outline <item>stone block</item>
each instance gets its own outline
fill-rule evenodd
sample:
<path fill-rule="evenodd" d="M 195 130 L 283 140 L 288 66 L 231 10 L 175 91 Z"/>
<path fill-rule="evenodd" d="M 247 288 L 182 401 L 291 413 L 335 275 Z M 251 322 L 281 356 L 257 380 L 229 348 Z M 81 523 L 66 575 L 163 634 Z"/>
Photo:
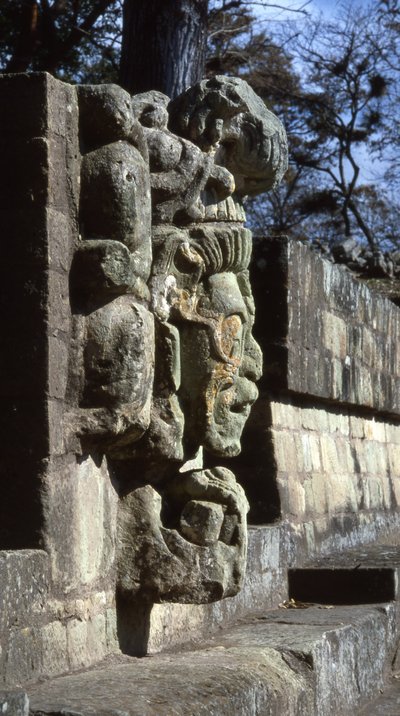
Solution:
<path fill-rule="evenodd" d="M 63 274 L 68 274 L 71 265 L 74 246 L 77 241 L 77 232 L 76 227 L 70 216 L 66 212 L 58 210 L 52 207 L 47 207 L 45 223 L 51 239 L 48 243 L 47 248 L 47 253 L 49 269 Z"/>
<path fill-rule="evenodd" d="M 326 514 L 328 508 L 327 493 L 327 482 L 326 475 L 322 473 L 313 473 L 312 478 L 304 481 L 305 497 L 305 506 L 307 514 L 323 515 Z"/>
<path fill-rule="evenodd" d="M 66 393 L 67 351 L 63 341 L 68 342 L 70 308 L 68 290 L 68 260 L 72 252 L 73 236 L 77 229 L 77 210 L 79 163 L 77 106 L 74 89 L 43 73 L 0 78 L 0 138 L 3 168 L 0 193 L 0 232 L 7 242 L 0 270 L 3 298 L 0 302 L 0 319 L 7 338 L 7 350 L 2 352 L 0 359 L 0 394 L 5 400 L 0 426 L 2 443 L 15 463 L 8 498 L 0 502 L 0 522 L 2 531 L 7 534 L 2 544 L 15 547 L 35 547 L 40 543 L 44 509 L 41 489 L 42 479 L 47 469 L 50 449 L 61 450 L 61 439 L 58 420 L 63 416 L 47 406 L 47 395 L 62 400 Z M 24 522 L 22 544 L 17 534 L 21 511 L 28 516 Z M 22 482 L 26 494 L 17 499 Z M 30 506 L 25 510 L 25 499 Z"/>
<path fill-rule="evenodd" d="M 364 438 L 365 432 L 364 434 L 365 426 L 365 421 L 363 418 L 352 415 L 350 415 L 349 418 L 350 436 L 357 438 Z"/>
<path fill-rule="evenodd" d="M 309 448 L 310 452 L 312 470 L 319 472 L 322 468 L 321 456 L 320 443 L 320 438 L 318 434 L 308 435 Z"/>
<path fill-rule="evenodd" d="M 54 333 L 68 336 L 70 332 L 72 319 L 71 312 L 69 289 L 69 277 L 67 273 L 57 271 L 50 269 L 48 276 L 48 291 L 49 333 L 52 337 Z"/>
<path fill-rule="evenodd" d="M 400 459 L 400 444 L 392 444 L 394 443 L 388 445 L 388 456 L 391 476 L 395 476 L 399 473 Z"/>
<path fill-rule="evenodd" d="M 29 700 L 25 692 L 21 690 L 11 691 L 0 691 L 0 713 L 4 716 L 29 716 Z"/>
<path fill-rule="evenodd" d="M 327 434 L 324 434 L 321 438 L 321 449 L 322 463 L 324 471 L 329 474 L 337 474 L 342 468 L 338 455 L 337 447 L 334 438 Z"/>
<path fill-rule="evenodd" d="M 62 401 L 49 399 L 47 405 L 49 429 L 49 448 L 50 454 L 54 457 L 63 456 L 66 451 L 65 441 L 64 410 L 64 405 Z"/>
<path fill-rule="evenodd" d="M 7 656 L 4 676 L 6 684 L 13 685 L 19 685 L 31 681 L 37 680 L 42 673 L 43 647 L 40 635 L 40 631 L 31 626 L 21 628 L 12 627 L 8 635 Z"/>
<path fill-rule="evenodd" d="M 0 551 L 0 636 L 13 626 L 22 627 L 34 622 L 46 614 L 48 594 L 49 576 L 48 557 L 45 552 L 37 550 L 18 550 L 13 551 Z"/>
<path fill-rule="evenodd" d="M 113 565 L 115 548 L 116 511 L 118 498 L 111 483 L 105 461 L 99 466 L 89 457 L 79 462 L 72 456 L 67 459 L 60 458 L 58 462 L 54 462 L 53 469 L 58 475 L 58 480 L 49 482 L 48 489 L 49 508 L 48 513 L 47 546 L 50 555 L 53 579 L 67 593 L 77 589 L 82 589 L 84 585 L 92 585 L 107 578 Z"/>
<path fill-rule="evenodd" d="M 91 663 L 95 663 L 102 660 L 107 655 L 109 648 L 107 641 L 106 626 L 106 614 L 99 613 L 90 618 L 87 623 L 87 643 L 88 653 L 90 656 Z"/>
<path fill-rule="evenodd" d="M 391 487 L 393 491 L 395 505 L 394 506 L 398 508 L 400 507 L 400 477 L 398 473 L 396 475 L 392 476 L 391 475 L 390 481 Z"/>
<path fill-rule="evenodd" d="M 67 634 L 67 651 L 70 670 L 74 670 L 86 667 L 91 664 L 91 658 L 88 645 L 88 623 L 85 621 L 77 619 L 72 619 L 67 622 L 67 626 L 66 630 Z"/>
<path fill-rule="evenodd" d="M 374 510 L 378 510 L 384 508 L 384 496 L 381 481 L 377 478 L 371 477 L 367 477 L 364 482 L 364 504 L 366 509 Z"/>
<path fill-rule="evenodd" d="M 400 425 L 391 423 L 392 422 L 386 422 L 385 427 L 386 441 L 395 445 L 400 444 Z"/>
<path fill-rule="evenodd" d="M 339 474 L 331 475 L 328 473 L 326 483 L 328 506 L 329 513 L 346 512 L 356 512 L 358 507 L 358 502 L 356 490 L 351 476 L 346 474 Z"/>
<path fill-rule="evenodd" d="M 68 375 L 68 364 L 69 354 L 68 337 L 57 329 L 53 329 L 52 333 L 49 335 L 48 346 L 49 365 L 48 374 L 48 394 L 50 399 L 54 399 L 62 401 L 66 398 Z"/>
<path fill-rule="evenodd" d="M 367 464 L 366 459 L 363 439 L 354 440 L 353 446 L 354 448 L 354 459 L 356 468 L 358 473 L 367 473 Z"/>
<path fill-rule="evenodd" d="M 300 434 L 300 438 L 302 449 L 301 453 L 302 455 L 302 470 L 306 473 L 310 473 L 313 467 L 311 452 L 311 447 L 309 438 L 309 434 Z"/>
<path fill-rule="evenodd" d="M 68 659 L 67 636 L 67 629 L 65 624 L 60 621 L 54 621 L 41 628 L 40 632 L 40 636 L 42 644 L 42 673 L 49 677 L 68 672 L 70 664 Z"/>
<path fill-rule="evenodd" d="M 298 455 L 295 441 L 297 437 L 288 432 L 280 430 L 271 430 L 274 455 L 278 471 L 289 472 L 297 472 L 298 459 Z"/>
<path fill-rule="evenodd" d="M 106 621 L 106 639 L 107 649 L 109 653 L 118 652 L 119 650 L 119 646 L 117 628 L 117 616 L 115 607 L 107 609 L 105 613 Z"/>
<path fill-rule="evenodd" d="M 325 347 L 335 356 L 343 360 L 344 360 L 347 354 L 347 327 L 345 321 L 331 313 L 325 311 L 322 315 L 323 333 L 323 342 Z"/>
<path fill-rule="evenodd" d="M 332 400 L 342 404 L 357 404 L 393 414 L 400 413 L 400 394 L 390 386 L 400 378 L 394 371 L 397 354 L 397 340 L 387 341 L 387 335 L 398 336 L 400 321 L 398 308 L 356 281 L 348 271 L 339 266 L 330 264 L 312 252 L 305 246 L 281 236 L 256 245 L 255 254 L 256 266 L 253 272 L 255 296 L 258 306 L 279 304 L 279 312 L 269 321 L 259 326 L 257 335 L 266 356 L 276 354 L 279 347 L 285 346 L 286 352 L 276 364 L 273 371 L 265 374 L 264 383 L 273 390 L 277 387 L 277 375 L 280 385 L 294 393 Z M 313 276 L 312 291 L 307 294 L 307 285 Z M 256 261 L 261 255 L 264 261 L 261 267 Z"/>
<path fill-rule="evenodd" d="M 306 509 L 306 497 L 304 485 L 297 479 L 296 480 L 297 475 L 289 477 L 286 489 L 286 499 L 284 499 L 282 493 L 282 507 L 283 513 L 295 521 L 300 520 L 305 513 Z M 277 484 L 281 484 L 280 480 Z"/>

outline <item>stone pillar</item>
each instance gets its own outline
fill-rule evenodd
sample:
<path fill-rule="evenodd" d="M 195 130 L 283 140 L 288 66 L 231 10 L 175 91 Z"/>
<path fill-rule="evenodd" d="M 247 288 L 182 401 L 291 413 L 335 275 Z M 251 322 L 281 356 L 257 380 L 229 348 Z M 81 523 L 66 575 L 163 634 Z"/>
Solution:
<path fill-rule="evenodd" d="M 2 243 L 0 316 L 2 328 L 2 348 L 0 352 L 1 432 L 2 456 L 0 471 L 0 484 L 4 484 L 0 501 L 0 547 L 4 549 L 41 546 L 46 479 L 54 459 L 64 453 L 60 442 L 63 406 L 66 392 L 67 363 L 70 322 L 68 287 L 70 261 L 77 236 L 77 203 L 79 166 L 77 101 L 74 88 L 42 74 L 0 77 L 0 154 L 2 158 L 0 185 L 0 232 Z"/>

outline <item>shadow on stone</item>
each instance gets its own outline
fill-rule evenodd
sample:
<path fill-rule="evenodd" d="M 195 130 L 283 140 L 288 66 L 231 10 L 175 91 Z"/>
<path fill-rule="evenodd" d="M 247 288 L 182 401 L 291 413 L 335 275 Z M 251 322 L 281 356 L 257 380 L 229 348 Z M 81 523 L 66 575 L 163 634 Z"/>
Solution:
<path fill-rule="evenodd" d="M 147 655 L 150 627 L 150 616 L 153 604 L 139 600 L 129 601 L 117 594 L 117 634 L 120 647 L 122 653 L 132 656 L 140 657 Z"/>

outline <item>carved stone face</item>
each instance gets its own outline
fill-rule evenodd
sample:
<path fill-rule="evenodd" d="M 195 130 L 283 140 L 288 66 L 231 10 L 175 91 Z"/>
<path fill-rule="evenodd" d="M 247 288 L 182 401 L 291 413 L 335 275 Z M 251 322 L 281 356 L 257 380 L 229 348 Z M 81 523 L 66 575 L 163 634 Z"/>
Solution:
<path fill-rule="evenodd" d="M 240 438 L 251 407 L 258 395 L 254 382 L 259 379 L 261 371 L 261 351 L 251 333 L 253 313 L 250 297 L 245 296 L 249 281 L 245 272 L 236 275 L 230 271 L 212 275 L 204 280 L 200 286 L 197 313 L 200 319 L 202 315 L 208 319 L 207 324 L 197 322 L 181 324 L 181 361 L 182 367 L 180 395 L 185 416 L 185 431 L 186 449 L 191 453 L 202 443 L 206 451 L 216 456 L 227 457 L 237 455 L 240 451 Z"/>
<path fill-rule="evenodd" d="M 243 582 L 246 554 L 246 496 L 232 473 L 224 467 L 202 468 L 200 448 L 219 458 L 238 455 L 243 428 L 258 393 L 255 383 L 261 375 L 262 354 L 252 335 L 254 308 L 247 272 L 251 251 L 251 234 L 244 226 L 243 196 L 273 187 L 285 169 L 287 152 L 283 128 L 243 80 L 222 77 L 202 82 L 172 102 L 157 91 L 130 97 L 122 89 L 111 86 L 79 88 L 82 158 L 80 212 L 82 240 L 75 255 L 71 277 L 76 315 L 77 368 L 72 381 L 76 395 L 76 427 L 83 449 L 107 454 L 121 495 L 119 514 L 118 590 L 127 599 L 202 603 L 236 594 Z"/>

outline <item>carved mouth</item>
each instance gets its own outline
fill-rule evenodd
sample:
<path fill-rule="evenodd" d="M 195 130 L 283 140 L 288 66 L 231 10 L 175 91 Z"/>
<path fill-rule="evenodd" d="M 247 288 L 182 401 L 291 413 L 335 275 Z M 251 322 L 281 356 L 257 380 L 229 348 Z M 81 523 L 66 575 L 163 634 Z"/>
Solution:
<path fill-rule="evenodd" d="M 237 222 L 244 223 L 246 218 L 244 209 L 242 204 L 236 200 L 231 196 L 221 201 L 218 200 L 211 190 L 203 193 L 201 197 L 202 207 L 204 211 L 204 217 L 200 220 L 203 222 Z"/>

